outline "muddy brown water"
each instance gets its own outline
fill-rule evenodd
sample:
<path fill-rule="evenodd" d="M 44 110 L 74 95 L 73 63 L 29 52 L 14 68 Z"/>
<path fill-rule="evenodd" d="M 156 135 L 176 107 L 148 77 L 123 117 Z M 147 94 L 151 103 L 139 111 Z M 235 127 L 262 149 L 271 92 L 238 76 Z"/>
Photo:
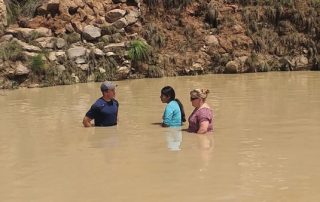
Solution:
<path fill-rule="evenodd" d="M 189 202 L 209 201 L 280 202 L 320 202 L 320 160 L 320 72 L 288 72 L 234 75 L 213 75 L 156 79 L 118 81 L 117 98 L 120 103 L 119 126 L 109 128 L 83 128 L 81 122 L 85 113 L 93 102 L 100 96 L 99 83 L 84 84 L 37 89 L 23 89 L 12 91 L 2 91 L 0 98 L 0 201 L 7 202 L 98 202 L 102 201 L 119 202 L 174 202 L 178 201 Z M 192 110 L 188 93 L 192 88 L 205 87 L 212 91 L 207 101 L 215 111 L 215 132 L 211 135 L 192 135 L 178 129 L 165 129 L 151 123 L 160 122 L 164 107 L 159 98 L 161 88 L 166 85 L 172 85 L 176 90 L 177 97 L 184 103 L 187 116 Z"/>

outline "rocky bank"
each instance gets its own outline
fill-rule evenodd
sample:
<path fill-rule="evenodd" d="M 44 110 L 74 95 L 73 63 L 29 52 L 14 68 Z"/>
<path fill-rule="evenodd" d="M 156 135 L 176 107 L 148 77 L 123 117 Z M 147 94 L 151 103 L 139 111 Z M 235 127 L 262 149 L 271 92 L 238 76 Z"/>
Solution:
<path fill-rule="evenodd" d="M 24 1 L 19 2 L 23 12 L 13 18 L 12 0 L 0 0 L 0 89 L 23 87 L 38 87 L 71 84 L 81 82 L 88 82 L 134 78 L 156 77 L 213 73 L 240 73 L 278 71 L 320 70 L 319 44 L 320 34 L 320 4 L 316 0 L 304 1 L 298 0 L 279 3 L 270 1 L 214 0 L 88 0 L 28 0 L 28 7 Z"/>

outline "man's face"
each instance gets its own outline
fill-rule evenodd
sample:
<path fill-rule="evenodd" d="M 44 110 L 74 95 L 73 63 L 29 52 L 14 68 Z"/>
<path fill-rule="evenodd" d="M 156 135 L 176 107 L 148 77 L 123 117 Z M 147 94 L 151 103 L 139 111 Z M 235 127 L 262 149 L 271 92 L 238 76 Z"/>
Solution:
<path fill-rule="evenodd" d="M 111 99 L 115 98 L 116 92 L 116 90 L 114 89 L 110 89 L 108 90 L 107 90 L 103 92 L 105 96 Z"/>

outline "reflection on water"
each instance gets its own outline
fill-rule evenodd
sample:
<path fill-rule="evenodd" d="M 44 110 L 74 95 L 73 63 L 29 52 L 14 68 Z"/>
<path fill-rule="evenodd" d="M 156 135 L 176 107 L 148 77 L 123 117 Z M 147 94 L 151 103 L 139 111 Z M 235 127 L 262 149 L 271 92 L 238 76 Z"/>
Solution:
<path fill-rule="evenodd" d="M 169 150 L 173 151 L 177 151 L 181 150 L 182 135 L 181 127 L 174 127 L 170 128 L 166 128 L 166 136 L 167 146 Z"/>
<path fill-rule="evenodd" d="M 0 201 L 9 202 L 31 201 L 36 202 L 49 202 L 53 201 L 66 202 L 106 202 L 141 202 L 145 201 L 160 202 L 203 202 L 207 201 L 282 202 L 318 202 L 320 198 L 320 178 L 318 158 L 320 154 L 320 123 L 320 85 L 319 72 L 293 72 L 291 73 L 276 73 L 229 75 L 215 75 L 118 81 L 117 98 L 120 102 L 118 126 L 107 128 L 83 128 L 81 122 L 85 113 L 93 102 L 100 96 L 99 83 L 94 83 L 38 89 L 26 89 L 0 92 Z M 187 117 L 193 109 L 189 100 L 189 91 L 195 88 L 208 88 L 211 92 L 206 102 L 215 110 L 215 131 L 209 135 L 199 135 L 186 133 L 187 124 L 178 129 L 163 128 L 152 124 L 162 120 L 163 106 L 159 99 L 159 92 L 166 84 L 174 87 L 177 96 L 184 105 Z"/>

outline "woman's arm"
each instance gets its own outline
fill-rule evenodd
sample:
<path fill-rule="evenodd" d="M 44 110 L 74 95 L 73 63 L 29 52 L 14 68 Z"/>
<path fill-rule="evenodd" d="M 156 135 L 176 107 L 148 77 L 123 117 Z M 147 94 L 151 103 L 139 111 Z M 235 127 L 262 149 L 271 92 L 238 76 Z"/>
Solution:
<path fill-rule="evenodd" d="M 205 134 L 208 130 L 209 125 L 209 121 L 202 121 L 201 123 L 200 121 L 200 126 L 198 131 L 196 132 L 199 134 Z"/>

